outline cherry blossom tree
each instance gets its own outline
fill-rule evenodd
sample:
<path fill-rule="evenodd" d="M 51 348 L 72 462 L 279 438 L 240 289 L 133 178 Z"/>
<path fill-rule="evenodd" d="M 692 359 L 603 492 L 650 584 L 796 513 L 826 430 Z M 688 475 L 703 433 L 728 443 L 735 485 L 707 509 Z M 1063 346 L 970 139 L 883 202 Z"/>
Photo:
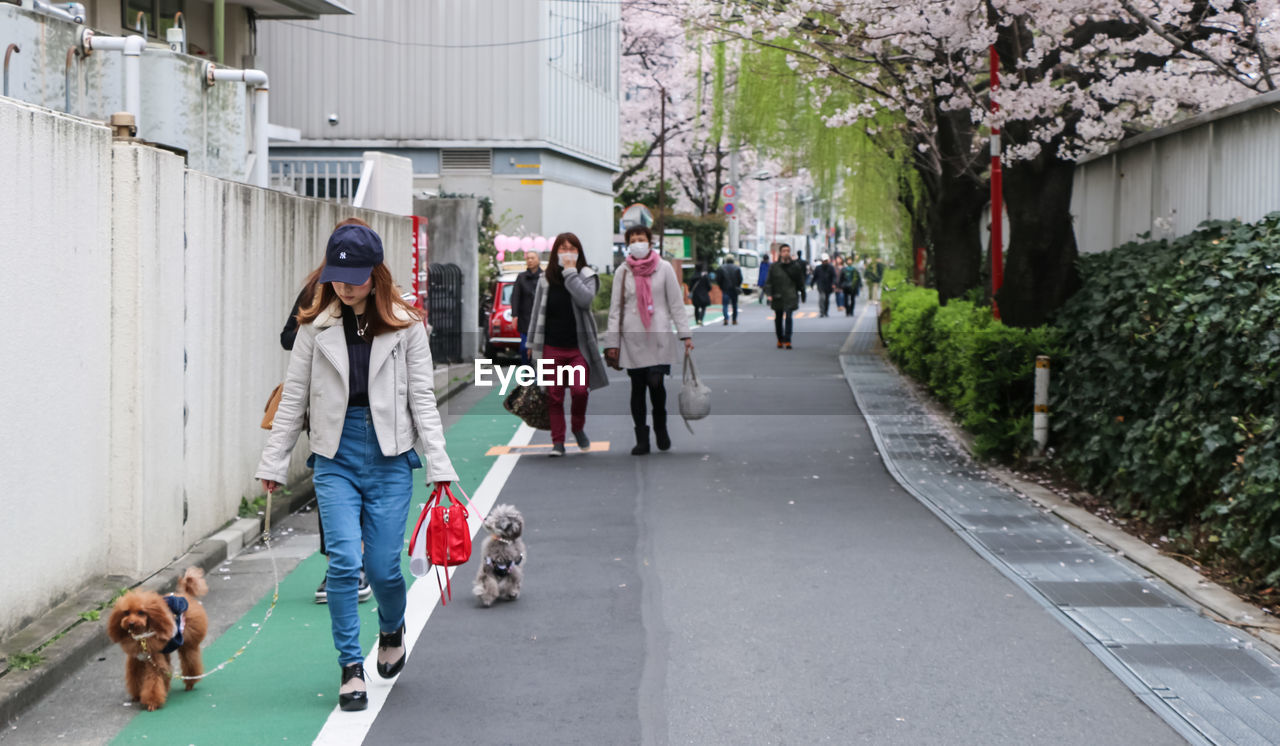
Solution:
<path fill-rule="evenodd" d="M 940 290 L 953 268 L 971 266 L 972 244 L 940 250 L 956 228 L 967 234 L 985 175 L 985 132 L 997 124 L 1005 131 L 1006 187 L 1011 240 L 1005 284 L 998 298 L 1007 321 L 1020 325 L 1040 324 L 1075 289 L 1075 241 L 1069 215 L 1073 163 L 1081 155 L 1107 148 L 1126 135 L 1275 88 L 1274 61 L 1280 53 L 1280 0 L 847 0 L 683 0 L 682 13 L 691 23 L 789 52 L 797 70 L 815 83 L 814 106 L 826 106 L 833 91 L 856 92 L 827 122 L 832 126 L 866 126 L 886 110 L 902 114 L 901 134 L 917 154 L 913 165 L 930 189 L 927 227 L 935 249 Z M 993 45 L 1000 53 L 1001 87 L 994 95 L 1001 111 L 991 113 L 987 50 Z"/>

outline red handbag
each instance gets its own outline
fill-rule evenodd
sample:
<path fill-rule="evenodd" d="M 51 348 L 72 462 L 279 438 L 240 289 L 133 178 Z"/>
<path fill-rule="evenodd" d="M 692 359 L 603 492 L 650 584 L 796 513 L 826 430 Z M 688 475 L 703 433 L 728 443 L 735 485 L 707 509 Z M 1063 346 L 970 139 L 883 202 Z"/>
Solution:
<path fill-rule="evenodd" d="M 451 585 L 448 571 L 445 572 L 445 583 L 441 586 L 439 568 L 465 564 L 470 558 L 472 550 L 471 528 L 468 523 L 469 512 L 465 503 L 456 498 L 449 487 L 436 486 L 421 513 L 411 538 L 409 548 L 411 572 L 416 576 L 425 575 L 428 567 L 435 567 L 437 583 L 441 590 L 442 605 L 446 605 L 451 598 Z M 450 504 L 442 504 L 441 495 L 447 495 Z"/>

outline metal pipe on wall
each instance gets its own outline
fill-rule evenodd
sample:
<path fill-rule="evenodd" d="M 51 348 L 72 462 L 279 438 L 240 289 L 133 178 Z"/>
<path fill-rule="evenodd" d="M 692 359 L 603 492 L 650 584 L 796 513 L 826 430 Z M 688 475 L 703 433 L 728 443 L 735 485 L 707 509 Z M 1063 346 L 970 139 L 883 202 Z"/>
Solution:
<path fill-rule="evenodd" d="M 3 71 L 3 95 L 9 97 L 9 76 L 10 58 L 13 53 L 20 53 L 20 47 L 15 43 L 11 43 L 7 46 L 4 58 Z"/>
<path fill-rule="evenodd" d="M 225 0 L 214 0 L 213 5 L 214 58 L 217 64 L 222 64 L 224 60 L 225 24 Z"/>
<path fill-rule="evenodd" d="M 207 84 L 211 86 L 219 81 L 242 82 L 253 88 L 254 119 L 254 161 L 249 181 L 256 186 L 267 188 L 269 184 L 268 124 L 269 120 L 269 78 L 264 71 L 251 69 L 247 70 L 224 69 L 210 63 L 205 66 L 205 79 Z"/>
<path fill-rule="evenodd" d="M 73 60 L 77 55 L 79 48 L 78 46 L 73 46 L 67 49 L 64 73 L 64 84 L 65 92 L 64 113 L 71 113 L 71 101 L 72 79 L 71 73 Z"/>
<path fill-rule="evenodd" d="M 124 65 L 124 98 L 125 110 L 134 116 L 137 126 L 141 129 L 141 91 L 140 58 L 146 47 L 146 39 L 137 35 L 122 37 L 109 37 L 95 35 L 91 29 L 83 29 L 81 37 L 81 50 L 86 57 L 96 50 L 122 52 Z"/>

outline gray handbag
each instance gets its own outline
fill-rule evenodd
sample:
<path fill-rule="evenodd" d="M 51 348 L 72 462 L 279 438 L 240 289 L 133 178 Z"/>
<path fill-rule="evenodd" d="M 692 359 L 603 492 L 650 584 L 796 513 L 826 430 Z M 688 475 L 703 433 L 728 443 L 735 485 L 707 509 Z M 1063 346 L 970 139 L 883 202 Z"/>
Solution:
<path fill-rule="evenodd" d="M 711 389 L 699 381 L 693 361 L 690 353 L 686 352 L 684 359 L 682 387 L 678 399 L 680 413 L 688 429 L 693 433 L 689 421 L 702 419 L 709 415 L 711 407 L 710 397 Z"/>

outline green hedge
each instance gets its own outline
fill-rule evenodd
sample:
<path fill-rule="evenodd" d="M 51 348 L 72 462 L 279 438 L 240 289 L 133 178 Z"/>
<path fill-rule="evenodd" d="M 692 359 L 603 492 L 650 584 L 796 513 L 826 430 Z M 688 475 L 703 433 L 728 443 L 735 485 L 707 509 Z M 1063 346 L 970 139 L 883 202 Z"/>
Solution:
<path fill-rule="evenodd" d="M 975 449 L 979 456 L 1013 460 L 1028 452 L 1032 444 L 1031 424 L 1035 358 L 1039 354 L 1061 355 L 1057 332 L 1048 326 L 1026 331 L 1007 327 L 992 319 L 991 309 L 967 300 L 956 300 L 939 307 L 937 291 L 894 283 L 887 277 L 888 288 L 881 298 L 890 310 L 890 322 L 885 332 L 890 358 L 956 412 L 965 427 L 975 436 Z"/>
<path fill-rule="evenodd" d="M 1280 212 L 1254 225 L 1212 221 L 1178 240 L 1133 243 L 1081 260 L 1084 288 L 1065 306 L 1057 321 L 1072 357 L 1055 375 L 1054 441 L 1072 475 L 1128 512 L 1158 524 L 1186 527 L 1169 531 L 1176 544 L 1217 547 L 1239 560 L 1238 569 L 1269 585 L 1280 580 L 1280 333 Z"/>

